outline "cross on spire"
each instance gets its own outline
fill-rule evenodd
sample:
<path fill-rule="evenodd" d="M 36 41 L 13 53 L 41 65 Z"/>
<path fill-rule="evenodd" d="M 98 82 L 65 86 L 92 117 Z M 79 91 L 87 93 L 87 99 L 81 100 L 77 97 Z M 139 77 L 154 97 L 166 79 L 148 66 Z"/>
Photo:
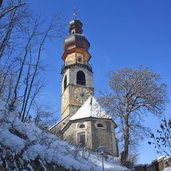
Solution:
<path fill-rule="evenodd" d="M 77 9 L 73 9 L 73 14 L 75 20 L 77 17 Z"/>

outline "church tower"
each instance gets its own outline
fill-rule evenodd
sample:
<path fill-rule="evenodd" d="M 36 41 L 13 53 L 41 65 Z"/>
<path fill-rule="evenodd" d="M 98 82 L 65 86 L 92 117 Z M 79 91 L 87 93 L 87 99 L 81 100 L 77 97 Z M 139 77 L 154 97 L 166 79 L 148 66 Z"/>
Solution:
<path fill-rule="evenodd" d="M 83 34 L 82 22 L 76 19 L 70 22 L 69 32 L 69 36 L 65 39 L 64 46 L 64 52 L 62 56 L 62 60 L 65 61 L 61 71 L 62 75 L 62 94 L 61 99 L 62 103 L 61 110 L 61 120 L 52 127 L 50 128 L 50 132 L 55 135 L 62 139 L 67 141 L 72 144 L 94 151 L 98 151 L 99 147 L 105 147 L 104 152 L 109 155 L 118 156 L 118 149 L 117 140 L 115 136 L 115 129 L 117 126 L 113 120 L 103 109 L 93 95 L 94 94 L 93 79 L 93 72 L 91 67 L 89 63 L 91 56 L 88 51 L 90 46 L 90 44 L 86 38 Z"/>
<path fill-rule="evenodd" d="M 81 21 L 77 20 L 70 21 L 69 36 L 65 39 L 64 46 L 64 53 L 62 57 L 64 64 L 61 71 L 62 75 L 62 108 L 61 106 L 62 119 L 63 119 L 70 115 L 71 116 L 77 111 L 88 98 L 91 95 L 93 95 L 93 72 L 91 67 L 89 63 L 89 61 L 91 57 L 90 53 L 88 51 L 90 44 L 86 38 L 82 33 L 83 33 L 82 25 Z"/>

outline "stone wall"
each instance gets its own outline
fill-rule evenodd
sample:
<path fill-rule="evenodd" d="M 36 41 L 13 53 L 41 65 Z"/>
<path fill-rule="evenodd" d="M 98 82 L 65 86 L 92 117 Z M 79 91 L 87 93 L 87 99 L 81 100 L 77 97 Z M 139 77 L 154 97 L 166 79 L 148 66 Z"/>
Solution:
<path fill-rule="evenodd" d="M 92 149 L 92 138 L 91 125 L 91 121 L 81 120 L 77 122 L 73 122 L 67 129 L 64 133 L 63 135 L 63 139 L 68 141 L 72 144 L 79 145 L 78 141 L 77 140 L 77 134 L 83 132 L 85 133 L 86 137 L 86 148 L 91 149 Z M 81 124 L 79 123 L 83 123 L 85 124 L 85 128 L 78 128 L 78 124 Z"/>
<path fill-rule="evenodd" d="M 115 137 L 114 126 L 113 122 L 111 120 L 107 119 L 88 118 L 86 119 L 82 119 L 75 121 L 74 121 L 70 124 L 66 130 L 64 130 L 63 139 L 70 142 L 72 144 L 80 145 L 78 141 L 78 134 L 81 133 L 85 133 L 86 144 L 86 148 L 90 149 L 94 151 L 98 151 L 99 146 L 105 146 L 105 151 L 106 153 L 114 156 L 118 156 L 117 145 L 117 141 Z M 84 128 L 80 128 L 77 126 L 81 123 L 82 123 L 86 126 Z M 102 127 L 98 127 L 98 124 L 102 124 L 104 126 Z"/>
<path fill-rule="evenodd" d="M 115 130 L 111 128 L 111 123 L 112 122 L 108 121 L 97 119 L 98 120 L 93 120 L 92 123 L 92 132 L 93 136 L 92 134 L 93 140 L 92 138 L 93 149 L 98 149 L 99 146 L 105 146 L 105 152 L 111 155 L 116 155 L 116 151 L 114 151 L 114 143 L 116 142 L 113 138 L 112 134 L 114 134 L 113 130 Z M 102 127 L 97 127 L 97 123 L 98 125 L 99 123 L 105 125 Z"/>

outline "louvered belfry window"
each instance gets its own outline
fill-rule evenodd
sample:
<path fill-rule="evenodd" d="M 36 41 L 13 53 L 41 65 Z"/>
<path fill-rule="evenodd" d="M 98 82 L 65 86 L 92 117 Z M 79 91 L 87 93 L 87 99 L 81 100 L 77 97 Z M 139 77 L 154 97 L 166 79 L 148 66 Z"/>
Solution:
<path fill-rule="evenodd" d="M 82 85 L 86 85 L 86 81 L 84 72 L 82 71 L 78 71 L 77 74 L 77 84 Z"/>

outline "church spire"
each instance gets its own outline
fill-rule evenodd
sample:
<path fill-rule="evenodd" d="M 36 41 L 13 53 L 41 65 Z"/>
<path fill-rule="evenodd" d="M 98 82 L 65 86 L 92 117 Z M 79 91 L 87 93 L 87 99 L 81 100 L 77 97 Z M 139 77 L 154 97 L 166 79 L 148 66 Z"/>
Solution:
<path fill-rule="evenodd" d="M 82 26 L 83 26 L 82 22 L 80 20 L 76 19 L 75 19 L 71 21 L 69 27 L 69 33 L 70 33 L 66 39 L 65 37 L 64 48 L 64 53 L 62 57 L 63 60 L 66 61 L 66 58 L 69 53 L 72 53 L 77 51 L 78 53 L 78 51 L 85 54 L 84 56 L 86 57 L 86 61 L 88 62 L 88 61 L 91 57 L 91 56 L 88 51 L 88 50 L 90 46 L 90 44 L 86 37 L 82 34 L 83 32 Z"/>
<path fill-rule="evenodd" d="M 83 25 L 81 21 L 77 19 L 77 10 L 75 9 L 74 8 L 73 13 L 74 21 L 73 19 L 70 23 L 69 33 L 72 34 L 82 34 L 83 31 L 82 28 Z"/>

